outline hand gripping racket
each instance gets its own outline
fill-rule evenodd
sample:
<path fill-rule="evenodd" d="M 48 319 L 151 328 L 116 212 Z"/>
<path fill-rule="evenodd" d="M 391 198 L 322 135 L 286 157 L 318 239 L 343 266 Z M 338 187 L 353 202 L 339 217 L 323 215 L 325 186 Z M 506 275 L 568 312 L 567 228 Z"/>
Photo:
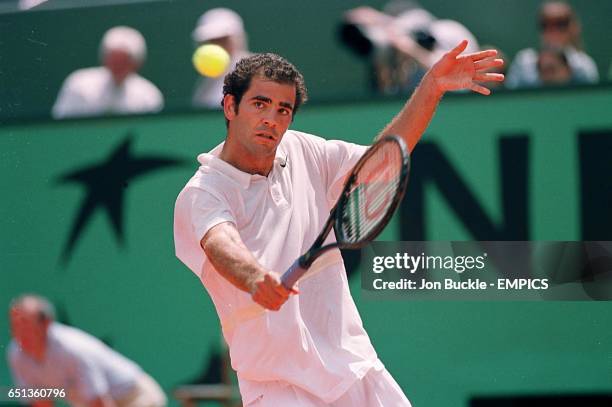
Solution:
<path fill-rule="evenodd" d="M 410 160 L 405 143 L 400 137 L 391 135 L 380 139 L 370 147 L 355 165 L 344 186 L 343 190 L 322 231 L 308 251 L 296 260 L 288 270 L 281 277 L 282 284 L 290 290 L 318 257 L 329 250 L 337 247 L 343 249 L 358 249 L 375 239 L 388 223 L 399 204 L 406 190 L 409 173 Z M 324 246 L 324 242 L 333 225 L 338 241 Z"/>

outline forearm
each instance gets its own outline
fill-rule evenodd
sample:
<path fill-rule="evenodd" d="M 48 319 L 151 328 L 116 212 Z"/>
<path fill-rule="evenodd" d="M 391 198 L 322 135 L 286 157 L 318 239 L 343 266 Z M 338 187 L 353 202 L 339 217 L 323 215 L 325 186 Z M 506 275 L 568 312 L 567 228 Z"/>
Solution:
<path fill-rule="evenodd" d="M 411 152 L 427 128 L 443 95 L 444 92 L 439 89 L 429 71 L 424 77 L 420 84 L 413 93 L 409 100 L 393 120 L 384 128 L 379 137 L 393 134 L 401 136 L 405 141 Z"/>
<path fill-rule="evenodd" d="M 202 240 L 201 244 L 209 260 L 215 268 L 222 276 L 239 289 L 252 294 L 256 282 L 261 280 L 266 273 L 266 271 L 257 261 L 241 240 L 238 233 L 229 223 L 218 225 L 212 228 Z"/>

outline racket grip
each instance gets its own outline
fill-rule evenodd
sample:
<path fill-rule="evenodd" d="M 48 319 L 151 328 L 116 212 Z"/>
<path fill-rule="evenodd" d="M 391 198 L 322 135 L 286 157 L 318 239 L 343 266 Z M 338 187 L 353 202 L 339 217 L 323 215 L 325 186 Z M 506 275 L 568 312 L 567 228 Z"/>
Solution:
<path fill-rule="evenodd" d="M 285 288 L 289 289 L 289 290 L 293 288 L 294 284 L 306 273 L 307 269 L 302 267 L 299 262 L 299 257 L 281 277 L 281 282 Z"/>

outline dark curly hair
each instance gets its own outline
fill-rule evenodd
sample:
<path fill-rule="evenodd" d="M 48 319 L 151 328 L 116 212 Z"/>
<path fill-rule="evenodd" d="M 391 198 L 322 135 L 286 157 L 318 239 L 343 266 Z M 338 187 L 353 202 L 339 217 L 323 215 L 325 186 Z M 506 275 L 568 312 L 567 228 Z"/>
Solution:
<path fill-rule="evenodd" d="M 279 83 L 296 85 L 296 94 L 295 105 L 293 109 L 293 115 L 298 110 L 299 106 L 307 101 L 307 90 L 305 85 L 303 76 L 295 66 L 285 59 L 278 55 L 271 53 L 261 53 L 244 58 L 239 61 L 233 71 L 226 75 L 224 81 L 223 96 L 230 94 L 233 95 L 236 101 L 236 112 L 243 96 L 250 86 L 251 81 L 254 76 L 259 76 Z"/>

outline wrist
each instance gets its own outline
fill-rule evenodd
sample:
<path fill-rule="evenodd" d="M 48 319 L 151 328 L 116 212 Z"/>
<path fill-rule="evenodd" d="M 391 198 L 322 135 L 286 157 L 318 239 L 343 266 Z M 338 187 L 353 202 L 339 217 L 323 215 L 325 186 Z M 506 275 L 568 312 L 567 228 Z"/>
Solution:
<path fill-rule="evenodd" d="M 438 98 L 440 98 L 444 95 L 445 91 L 444 89 L 437 80 L 430 70 L 424 76 L 421 82 L 421 86 L 425 88 L 426 91 L 431 94 Z"/>
<path fill-rule="evenodd" d="M 246 282 L 246 286 L 250 294 L 254 294 L 257 289 L 257 284 L 263 281 L 264 281 L 266 273 L 265 271 L 258 271 L 253 273 L 251 278 Z"/>

